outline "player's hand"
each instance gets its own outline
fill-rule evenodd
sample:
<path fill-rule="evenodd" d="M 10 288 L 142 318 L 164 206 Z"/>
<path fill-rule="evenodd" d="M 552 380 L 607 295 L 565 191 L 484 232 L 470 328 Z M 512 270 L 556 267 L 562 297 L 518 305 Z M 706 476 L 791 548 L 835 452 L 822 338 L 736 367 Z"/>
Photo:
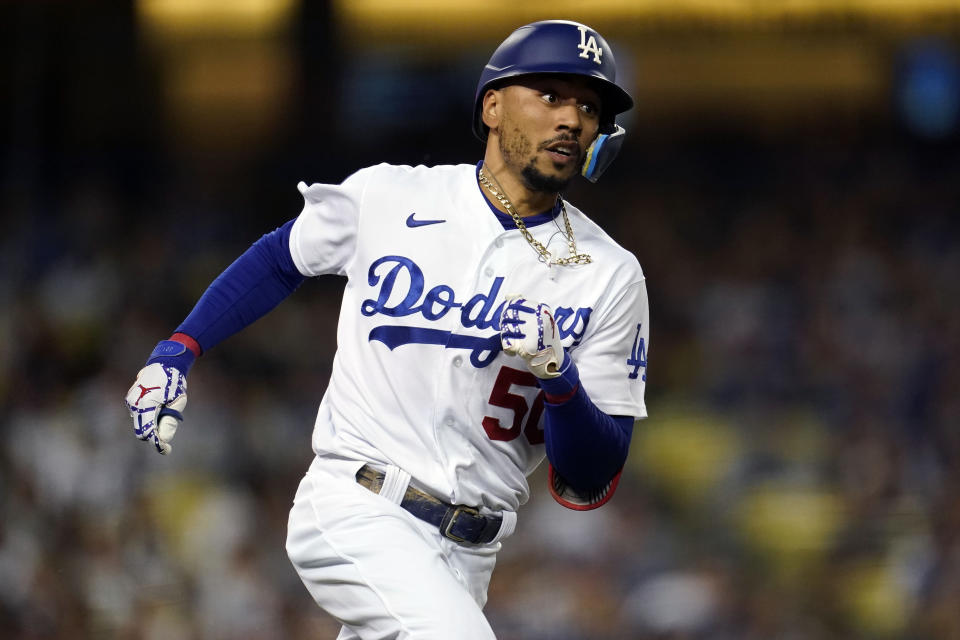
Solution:
<path fill-rule="evenodd" d="M 564 350 L 561 344 L 559 332 L 550 307 L 543 303 L 535 304 L 520 296 L 508 296 L 500 320 L 502 349 L 505 353 L 522 357 L 526 362 L 529 369 L 535 376 L 545 379 L 554 378 L 560 375 L 560 367 L 564 361 Z"/>
<path fill-rule="evenodd" d="M 172 448 L 170 441 L 174 436 L 182 416 L 182 412 L 187 403 L 186 386 L 186 376 L 174 367 L 155 362 L 141 369 L 134 384 L 126 394 L 125 403 L 133 420 L 134 431 L 138 440 L 151 440 L 160 454 L 168 454 Z"/>

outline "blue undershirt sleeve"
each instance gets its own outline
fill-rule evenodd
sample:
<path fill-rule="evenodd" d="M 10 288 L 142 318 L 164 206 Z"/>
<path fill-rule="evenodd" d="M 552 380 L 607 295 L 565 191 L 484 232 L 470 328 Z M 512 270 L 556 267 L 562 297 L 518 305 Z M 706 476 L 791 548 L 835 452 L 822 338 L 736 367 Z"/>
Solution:
<path fill-rule="evenodd" d="M 539 381 L 546 394 L 544 435 L 547 456 L 555 471 L 574 489 L 584 492 L 603 487 L 621 470 L 626 460 L 635 419 L 631 416 L 610 416 L 597 408 L 579 382 L 579 375 L 572 360 L 567 354 L 559 378 Z M 563 398 L 562 402 L 550 402 L 550 396 Z"/>
<path fill-rule="evenodd" d="M 176 331 L 192 337 L 205 351 L 264 316 L 295 290 L 306 278 L 295 266 L 289 248 L 289 239 L 294 220 L 290 220 L 285 225 L 263 236 L 256 242 L 211 283 L 188 316 Z"/>

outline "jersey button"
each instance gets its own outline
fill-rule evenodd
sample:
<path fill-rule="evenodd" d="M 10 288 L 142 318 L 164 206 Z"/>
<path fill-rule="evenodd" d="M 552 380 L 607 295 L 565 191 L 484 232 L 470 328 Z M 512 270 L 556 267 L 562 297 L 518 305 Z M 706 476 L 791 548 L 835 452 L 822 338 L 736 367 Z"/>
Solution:
<path fill-rule="evenodd" d="M 494 243 L 497 248 L 502 248 L 504 243 L 502 238 L 497 238 Z"/>
<path fill-rule="evenodd" d="M 489 266 L 485 268 L 484 272 L 485 276 L 490 277 L 494 276 L 494 272 L 493 268 Z"/>
<path fill-rule="evenodd" d="M 455 421 L 453 417 L 447 417 L 445 420 L 445 424 L 448 426 L 453 426 Z"/>
<path fill-rule="evenodd" d="M 457 355 L 453 360 L 453 365 L 456 367 L 461 367 L 463 362 L 463 360 L 462 356 Z"/>

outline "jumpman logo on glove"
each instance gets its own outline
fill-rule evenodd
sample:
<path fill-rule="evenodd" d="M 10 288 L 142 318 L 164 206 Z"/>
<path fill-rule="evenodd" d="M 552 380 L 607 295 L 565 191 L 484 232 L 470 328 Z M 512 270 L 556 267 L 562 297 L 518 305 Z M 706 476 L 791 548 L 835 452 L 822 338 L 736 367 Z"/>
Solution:
<path fill-rule="evenodd" d="M 145 387 L 141 384 L 138 383 L 137 385 L 141 390 L 139 398 L 132 405 L 137 406 L 142 399 L 151 391 L 156 390 L 162 388 L 159 386 L 149 387 Z"/>

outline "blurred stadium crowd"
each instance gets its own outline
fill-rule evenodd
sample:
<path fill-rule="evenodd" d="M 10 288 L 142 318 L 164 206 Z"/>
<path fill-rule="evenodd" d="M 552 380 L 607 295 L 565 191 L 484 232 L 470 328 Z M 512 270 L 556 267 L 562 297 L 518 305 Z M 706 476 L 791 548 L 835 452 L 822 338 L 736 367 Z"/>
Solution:
<path fill-rule="evenodd" d="M 551 502 L 542 468 L 533 476 L 534 498 L 520 513 L 518 532 L 504 543 L 485 611 L 502 640 L 638 640 L 960 639 L 960 166 L 956 133 L 938 141 L 919 140 L 892 123 L 872 123 L 848 134 L 802 131 L 770 141 L 717 130 L 680 138 L 631 139 L 618 163 L 597 187 L 576 186 L 570 196 L 638 257 L 647 275 L 652 318 L 647 419 L 638 425 L 624 478 L 613 502 L 598 511 L 573 514 Z M 205 172 L 167 152 L 161 133 L 92 151 L 61 131 L 39 147 L 8 147 L 0 176 L 3 233 L 0 237 L 0 636 L 12 639 L 298 639 L 335 637 L 338 628 L 311 601 L 284 554 L 286 518 L 294 490 L 310 459 L 309 435 L 333 356 L 341 280 L 312 280 L 263 321 L 205 355 L 191 371 L 187 418 L 167 458 L 134 439 L 121 398 L 154 343 L 171 332 L 208 282 L 251 242 L 299 212 L 298 179 L 338 181 L 363 164 L 397 158 L 417 163 L 425 154 L 474 163 L 481 151 L 433 139 L 379 141 L 368 148 L 314 161 L 314 147 L 286 140 L 231 173 Z"/>
<path fill-rule="evenodd" d="M 519 532 L 505 544 L 486 609 L 502 639 L 643 638 L 954 638 L 960 635 L 960 366 L 960 237 L 956 210 L 960 154 L 917 155 L 893 144 L 730 148 L 724 143 L 639 160 L 601 188 L 591 208 L 645 264 L 655 321 L 651 341 L 649 419 L 637 429 L 625 480 L 612 504 L 591 514 L 568 513 L 551 502 L 538 472 L 535 497 L 521 513 Z M 283 552 L 286 510 L 307 461 L 312 415 L 328 374 L 341 284 L 334 279 L 310 282 L 264 322 L 204 356 L 192 372 L 187 422 L 167 459 L 134 440 L 119 398 L 156 338 L 169 332 L 211 274 L 227 263 L 234 248 L 203 229 L 226 221 L 199 211 L 193 240 L 158 224 L 166 204 L 125 201 L 100 174 L 74 176 L 56 211 L 26 210 L 3 238 L 3 436 L 0 442 L 3 517 L 0 532 L 0 624 L 8 638 L 311 638 L 334 634 L 301 587 Z M 247 225 L 238 234 L 252 241 L 260 232 Z"/>

